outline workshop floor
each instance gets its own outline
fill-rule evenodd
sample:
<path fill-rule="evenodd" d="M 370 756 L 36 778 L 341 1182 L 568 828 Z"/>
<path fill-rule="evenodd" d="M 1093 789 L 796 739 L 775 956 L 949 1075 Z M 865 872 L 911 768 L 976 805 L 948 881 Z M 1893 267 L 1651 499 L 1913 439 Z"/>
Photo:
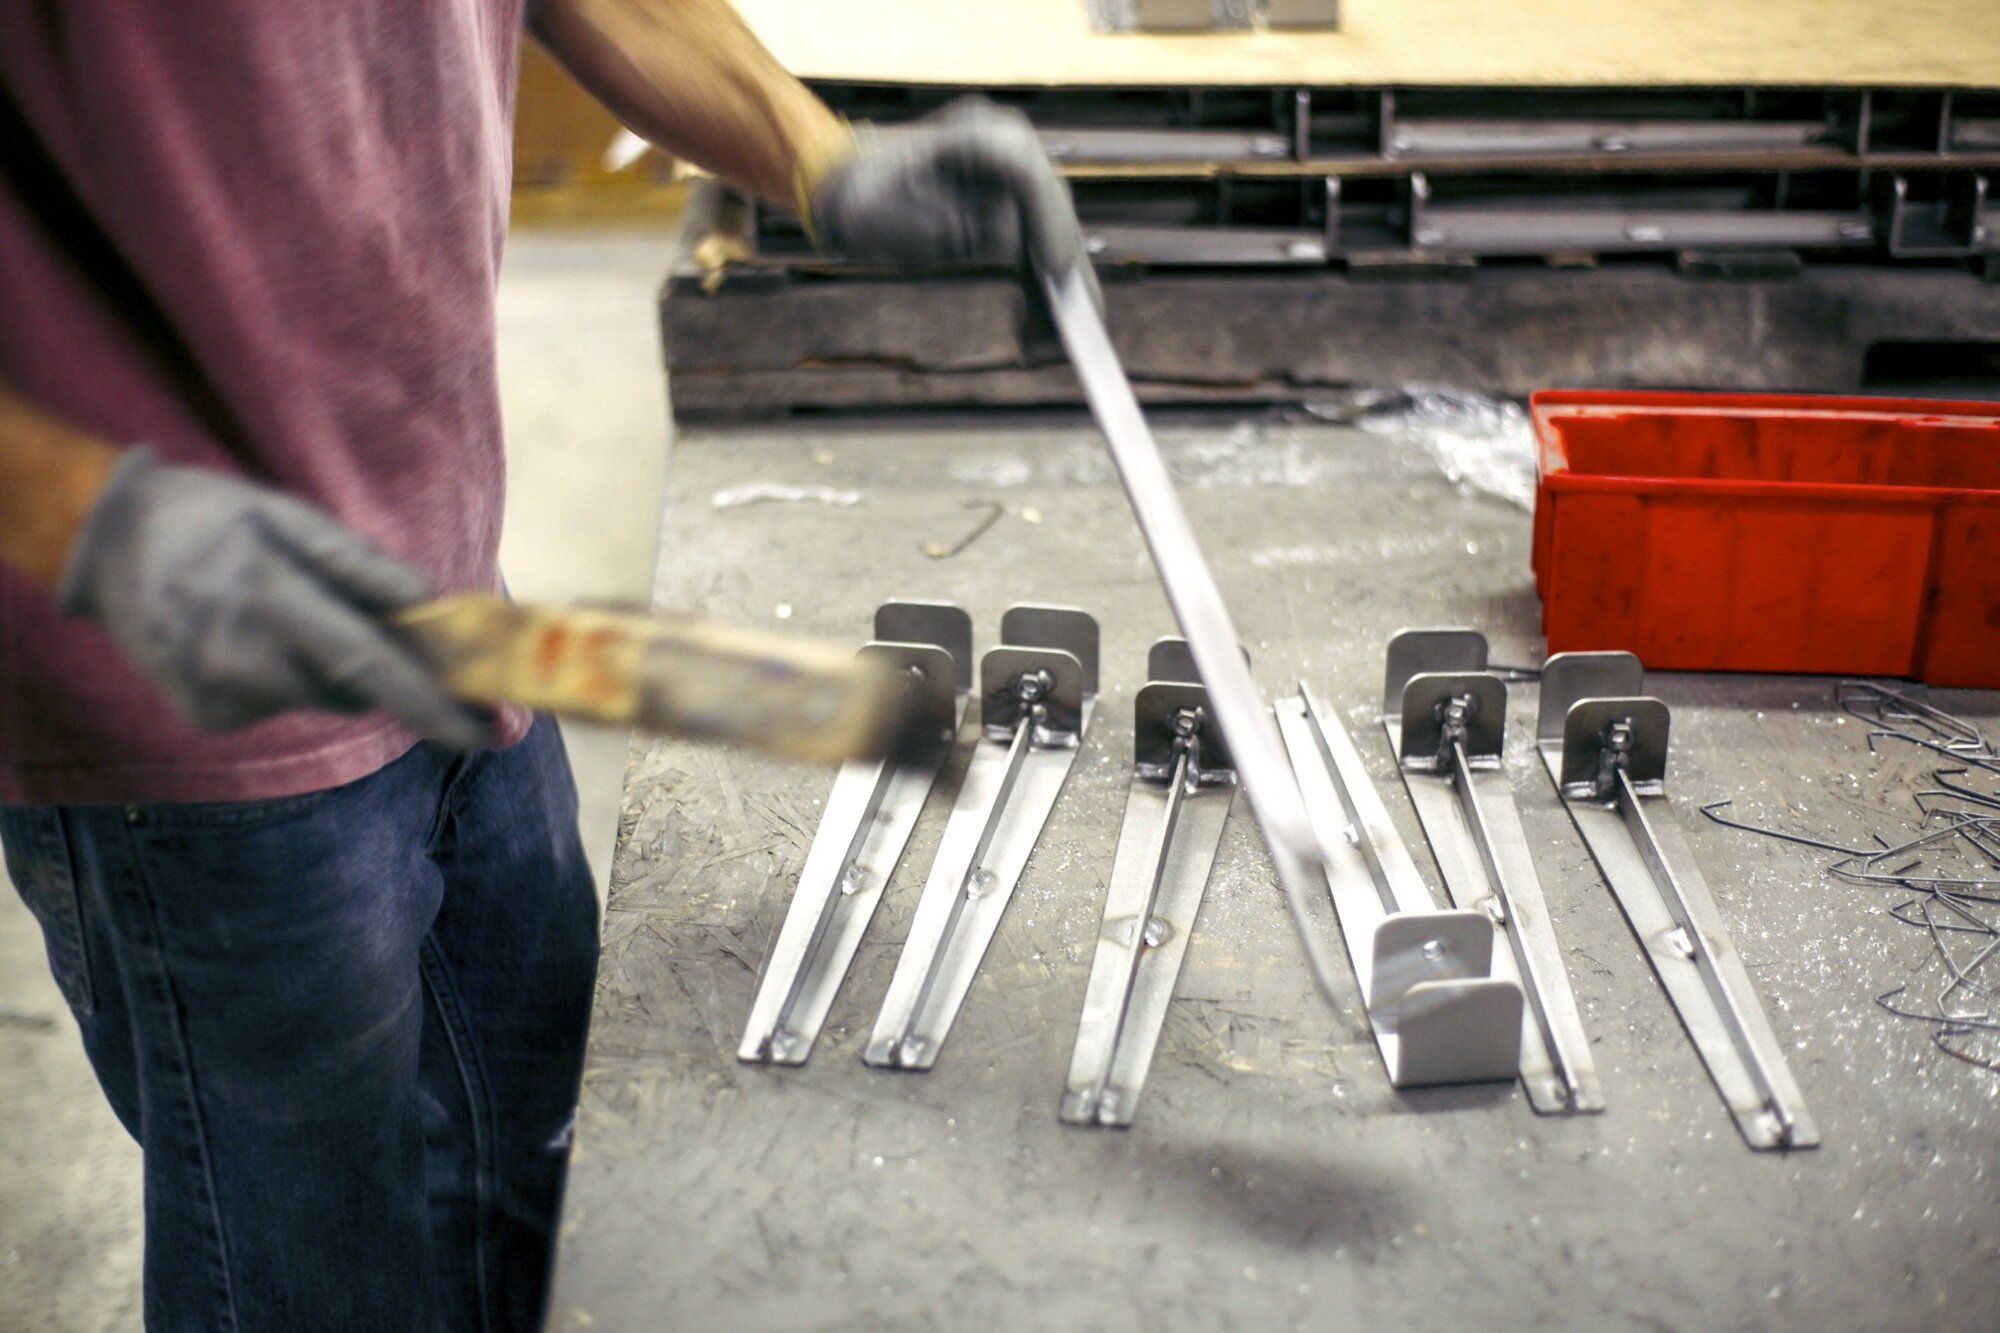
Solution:
<path fill-rule="evenodd" d="M 512 473 L 503 564 L 517 597 L 558 602 L 645 599 L 650 586 L 668 429 L 654 311 L 654 293 L 666 267 L 666 235 L 519 233 L 511 243 L 499 301 L 501 365 Z M 43 958 L 39 933 L 16 895 L 0 891 L 0 1145 L 0 1333 L 31 1329 L 83 1333 L 137 1328 L 140 1249 L 139 1154 L 101 1099 Z M 572 728 L 567 732 L 580 795 L 582 834 L 601 884 L 608 869 L 625 761 L 625 734 Z"/>
<path fill-rule="evenodd" d="M 1132 1128 L 1094 1132 L 1057 1121 L 1097 941 L 1124 928 L 1100 920 L 1131 778 L 1132 709 L 1148 644 L 1173 622 L 1099 435 L 1078 423 L 900 417 L 686 430 L 676 442 L 661 598 L 804 633 L 856 634 L 884 595 L 948 600 L 968 610 L 981 649 L 1010 602 L 1047 599 L 1089 609 L 1102 625 L 1102 693 L 1069 775 L 932 1071 L 889 1075 L 862 1062 L 966 770 L 946 771 L 885 887 L 806 1066 L 743 1065 L 737 1043 L 830 789 L 825 770 L 661 740 L 634 747 L 558 1269 L 556 1330 L 1186 1329 L 1217 1333 L 1304 1329 L 2000 1330 L 2000 1180 L 1992 1165 L 1995 1076 L 1938 1051 L 1927 1029 L 1874 1004 L 1895 986 L 1930 997 L 1946 986 L 1926 931 L 1890 917 L 1900 898 L 1821 874 L 1826 858 L 1700 819 L 1698 805 L 1726 797 L 1753 823 L 1846 838 L 1913 836 L 1909 791 L 1928 784 L 1935 757 L 1912 746 L 1869 745 L 1824 678 L 1648 673 L 1645 688 L 1673 709 L 1669 792 L 1648 816 L 1686 843 L 1736 952 L 1824 1142 L 1810 1153 L 1749 1152 L 1647 963 L 1666 931 L 1635 935 L 1531 750 L 1538 688 L 1512 684 L 1505 772 L 1608 1104 L 1601 1115 L 1535 1116 L 1510 1084 L 1391 1089 L 1324 899 L 1307 895 L 1310 927 L 1335 957 L 1331 1009 L 1316 994 L 1253 826 L 1242 808 L 1228 821 Z M 1379 723 L 1384 642 L 1401 625 L 1479 626 L 1506 663 L 1539 656 L 1525 512 L 1456 488 L 1410 441 L 1318 422 L 1161 417 L 1160 446 L 1265 688 L 1302 680 L 1346 727 L 1425 878 L 1432 863 Z M 1992 726 L 1994 695 L 1940 690 L 1938 705 Z M 750 484 L 803 497 L 798 503 L 716 504 Z M 972 531 L 982 510 L 1000 515 L 957 557 L 927 553 Z"/>

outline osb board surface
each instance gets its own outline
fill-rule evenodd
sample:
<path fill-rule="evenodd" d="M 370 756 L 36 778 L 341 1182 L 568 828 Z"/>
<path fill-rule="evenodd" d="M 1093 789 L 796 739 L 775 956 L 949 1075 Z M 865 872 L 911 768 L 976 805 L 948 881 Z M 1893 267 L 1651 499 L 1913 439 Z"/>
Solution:
<path fill-rule="evenodd" d="M 1133 1129 L 1077 1130 L 1055 1119 L 1130 776 L 1132 700 L 1148 644 L 1171 620 L 1100 439 L 1091 430 L 1002 416 L 979 430 L 867 425 L 681 434 L 655 594 L 662 605 L 856 640 L 886 595 L 952 599 L 969 610 L 983 651 L 1010 601 L 1063 601 L 1093 610 L 1104 629 L 1101 707 L 934 1072 L 870 1070 L 859 1061 L 962 773 L 965 747 L 938 785 L 805 1068 L 746 1067 L 734 1056 L 758 973 L 792 894 L 831 773 L 662 739 L 636 745 L 626 787 L 551 1324 L 553 1330 L 1127 1330 L 1252 1333 L 1299 1329 L 1978 1330 L 2000 1329 L 2000 1173 L 1991 1160 L 2000 1077 L 1950 1060 L 1871 1000 L 1898 983 L 1937 989 L 1925 934 L 1885 917 L 1898 898 L 1827 880 L 1814 854 L 1708 824 L 1694 806 L 1728 796 L 1741 817 L 1830 836 L 1899 835 L 1935 756 L 1885 744 L 1873 755 L 1824 678 L 1656 675 L 1647 684 L 1674 708 L 1674 807 L 1826 1141 L 1791 1157 L 1747 1151 L 1530 747 L 1535 689 L 1512 685 L 1509 773 L 1610 1104 L 1599 1117 L 1537 1118 L 1511 1084 L 1394 1092 L 1386 1081 L 1323 897 L 1312 905 L 1341 987 L 1337 1010 L 1315 996 L 1253 825 L 1240 805 L 1229 823 Z M 1162 446 L 1267 690 L 1303 677 L 1347 723 L 1427 877 L 1430 862 L 1372 709 L 1387 635 L 1402 624 L 1482 626 L 1500 662 L 1537 656 L 1525 513 L 1457 493 L 1420 450 L 1348 429 L 1227 422 L 1162 430 Z M 755 482 L 855 494 L 854 502 L 715 506 L 717 492 Z M 931 561 L 919 548 L 966 533 L 975 499 L 1002 502 L 1007 515 L 958 557 Z M 1939 693 L 1939 702 L 1992 723 L 2000 694 Z"/>
<path fill-rule="evenodd" d="M 781 59 L 802 76 L 838 80 L 970 85 L 1584 85 L 1601 84 L 2000 85 L 2000 4 L 1993 0 L 1681 0 L 1521 0 L 1503 5 L 1467 0 L 1344 0 L 1340 32 L 1161 36 L 1092 33 L 1082 0 L 737 0 L 737 6 Z"/>

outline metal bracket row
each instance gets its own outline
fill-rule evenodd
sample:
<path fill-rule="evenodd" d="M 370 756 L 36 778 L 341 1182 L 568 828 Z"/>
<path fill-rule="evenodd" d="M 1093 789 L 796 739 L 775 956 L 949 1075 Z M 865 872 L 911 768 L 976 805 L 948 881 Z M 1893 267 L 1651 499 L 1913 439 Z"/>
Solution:
<path fill-rule="evenodd" d="M 980 662 L 981 732 L 863 1059 L 872 1066 L 926 1071 L 933 1065 L 1074 761 L 1095 709 L 1098 691 L 1099 631 L 1095 619 L 1078 609 L 1023 605 L 1007 610 L 1001 624 L 1002 646 L 989 651 Z"/>
<path fill-rule="evenodd" d="M 1408 203 L 1410 243 L 1413 249 L 1483 256 L 1534 255 L 1565 251 L 1603 253 L 1720 248 L 1866 248 L 1875 242 L 1875 227 L 1866 212 L 1830 210 L 1713 210 L 1651 206 L 1581 207 L 1517 203 L 1432 205 L 1429 176 L 1419 170 L 1410 174 Z"/>
<path fill-rule="evenodd" d="M 1234 764 L 1185 640 L 1167 637 L 1152 645 L 1146 679 L 1134 702 L 1134 771 L 1059 1116 L 1067 1123 L 1124 1127 L 1131 1125 L 1237 788 Z"/>
<path fill-rule="evenodd" d="M 1543 667 L 1536 743 L 1548 771 L 1746 1142 L 1755 1150 L 1816 1147 L 1820 1139 L 1774 1033 L 1667 802 L 1665 781 L 1670 715 L 1662 700 L 1640 696 L 1644 673 L 1636 656 L 1619 651 L 1556 654 Z"/>
<path fill-rule="evenodd" d="M 1275 707 L 1278 725 L 1314 826 L 1338 836 L 1326 836 L 1325 879 L 1387 1074 L 1395 1087 L 1512 1079 L 1519 1063 L 1524 1001 L 1519 983 L 1494 973 L 1493 926 L 1482 912 L 1437 910 L 1348 734 L 1337 718 L 1323 714 L 1302 683 L 1297 696 L 1279 699 Z"/>
<path fill-rule="evenodd" d="M 973 635 L 969 616 L 958 607 L 940 603 L 892 601 L 877 609 L 873 641 L 859 650 L 907 673 L 924 723 L 919 731 L 927 742 L 911 754 L 845 763 L 836 776 L 790 906 L 758 986 L 738 1053 L 743 1062 L 804 1064 L 953 743 L 970 701 Z"/>
<path fill-rule="evenodd" d="M 1403 630 L 1389 641 L 1382 719 L 1402 775 L 1453 902 L 1488 919 L 1495 941 L 1492 975 L 1518 983 L 1526 999 L 1520 1042 L 1519 1076 L 1533 1108 L 1543 1114 L 1595 1113 L 1605 1105 L 1590 1048 L 1503 762 L 1507 688 L 1496 676 L 1486 673 L 1488 644 L 1476 630 Z"/>

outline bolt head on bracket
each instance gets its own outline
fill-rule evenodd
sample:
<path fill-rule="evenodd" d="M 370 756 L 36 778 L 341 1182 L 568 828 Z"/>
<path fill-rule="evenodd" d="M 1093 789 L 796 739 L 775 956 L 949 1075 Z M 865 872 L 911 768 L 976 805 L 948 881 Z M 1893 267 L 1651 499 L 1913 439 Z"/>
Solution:
<path fill-rule="evenodd" d="M 1041 745 L 1074 745 L 1081 733 L 1085 695 L 1083 667 L 1071 653 L 1051 648 L 1000 647 L 989 650 L 981 660 L 981 728 L 988 739 L 1007 740 L 1031 710 L 1039 710 L 1032 739 Z M 1019 689 L 1024 678 L 1047 678 L 1033 691 Z"/>
<path fill-rule="evenodd" d="M 1671 712 L 1663 701 L 1647 697 L 1582 699 L 1569 708 L 1565 724 L 1560 769 L 1560 786 L 1565 798 L 1602 800 L 1609 798 L 1608 777 L 1615 766 L 1622 765 L 1632 786 L 1642 794 L 1660 794 L 1664 789 Z M 1616 764 L 1606 764 L 1607 734 L 1615 727 L 1629 727 L 1629 742 Z"/>
<path fill-rule="evenodd" d="M 1163 781 L 1171 776 L 1177 755 L 1176 717 L 1186 711 L 1198 712 L 1199 718 L 1192 735 L 1198 760 L 1193 779 L 1201 786 L 1234 781 L 1234 769 L 1228 746 L 1217 724 L 1205 690 L 1198 685 L 1153 680 L 1139 690 L 1134 701 L 1134 749 L 1136 769 L 1140 777 Z"/>
<path fill-rule="evenodd" d="M 1404 767 L 1425 772 L 1439 772 L 1448 769 L 1446 738 L 1447 716 L 1454 703 L 1464 702 L 1464 742 L 1467 758 L 1475 767 L 1495 767 L 1502 762 L 1507 695 L 1505 684 L 1492 675 L 1469 673 L 1424 673 L 1409 678 L 1402 691 L 1399 760 Z"/>

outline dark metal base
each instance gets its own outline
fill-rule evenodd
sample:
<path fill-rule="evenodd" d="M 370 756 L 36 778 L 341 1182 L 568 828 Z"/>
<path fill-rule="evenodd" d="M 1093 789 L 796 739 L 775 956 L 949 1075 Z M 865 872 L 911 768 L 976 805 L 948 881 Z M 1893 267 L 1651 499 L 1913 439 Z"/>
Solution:
<path fill-rule="evenodd" d="M 1985 369 L 1966 384 L 1964 349 L 2000 342 L 2000 290 L 1966 268 L 1807 264 L 1788 276 L 1712 277 L 1654 262 L 1565 270 L 1538 265 L 1309 271 L 1105 272 L 1111 333 L 1143 399 L 1152 403 L 1225 404 L 1299 401 L 1338 387 L 1432 383 L 1518 396 L 1549 386 L 1827 391 L 1923 391 L 1928 346 L 1939 348 L 1939 374 L 1956 394 L 2000 393 L 1996 357 L 1970 358 Z M 675 411 L 686 419 L 728 419 L 856 409 L 986 406 L 1067 407 L 1082 401 L 1067 365 L 1029 366 L 1022 354 L 1023 298 L 1006 277 L 817 275 L 737 266 L 708 294 L 692 274 L 670 280 L 661 315 Z M 1871 382 L 1870 366 L 1896 366 L 1897 383 Z M 1904 346 L 1913 354 L 1870 357 L 1871 350 Z"/>

